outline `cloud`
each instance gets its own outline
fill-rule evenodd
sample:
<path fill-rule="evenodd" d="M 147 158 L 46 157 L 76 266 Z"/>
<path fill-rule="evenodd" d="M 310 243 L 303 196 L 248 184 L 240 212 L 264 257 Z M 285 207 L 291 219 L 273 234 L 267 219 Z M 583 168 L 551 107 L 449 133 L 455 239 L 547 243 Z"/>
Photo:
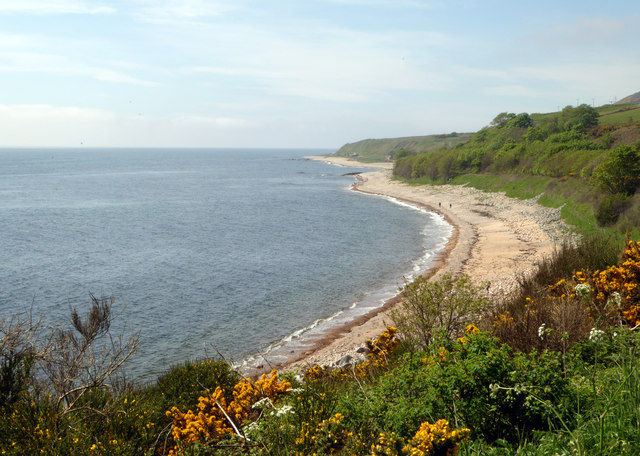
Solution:
<path fill-rule="evenodd" d="M 534 40 L 550 48 L 572 49 L 574 52 L 578 49 L 600 48 L 604 47 L 609 48 L 613 45 L 625 45 L 626 41 L 633 37 L 637 38 L 639 34 L 637 27 L 638 15 L 632 17 L 622 18 L 615 18 L 604 16 L 596 16 L 579 18 L 574 22 L 555 25 L 554 27 L 539 32 L 534 35 Z"/>
<path fill-rule="evenodd" d="M 596 62 L 592 63 L 552 63 L 547 65 L 525 66 L 518 67 L 513 69 L 515 78 L 527 78 L 537 83 L 552 83 L 557 85 L 558 89 L 562 89 L 572 94 L 582 92 L 588 96 L 605 97 L 614 95 L 617 91 L 622 90 L 632 92 L 637 91 L 638 80 L 637 76 L 640 72 L 640 64 L 635 63 L 621 62 L 617 64 L 612 62 Z"/>
<path fill-rule="evenodd" d="M 495 80 L 505 80 L 509 78 L 509 73 L 504 69 L 491 69 L 477 68 L 462 66 L 455 66 L 451 69 L 456 75 L 465 78 L 479 78 Z"/>
<path fill-rule="evenodd" d="M 114 121 L 116 117 L 114 114 L 102 110 L 76 107 L 59 107 L 48 105 L 0 105 L 0 137 L 3 146 L 25 145 L 32 146 L 65 146 L 78 145 L 82 142 L 88 130 L 92 130 L 99 125 L 108 125 Z"/>
<path fill-rule="evenodd" d="M 537 90 L 521 85 L 514 84 L 512 85 L 505 85 L 492 87 L 484 89 L 485 94 L 502 96 L 515 97 L 523 97 L 540 98 L 545 97 L 548 95 Z"/>
<path fill-rule="evenodd" d="M 71 68 L 68 74 L 72 74 L 80 76 L 87 76 L 103 82 L 118 83 L 149 87 L 156 87 L 162 85 L 156 82 L 134 77 L 120 71 L 108 68 L 98 67 L 88 67 L 86 68 L 80 67 Z"/>
<path fill-rule="evenodd" d="M 157 86 L 157 83 L 130 75 L 117 68 L 110 68 L 102 63 L 98 65 L 85 61 L 76 60 L 72 54 L 84 55 L 88 42 L 68 39 L 58 39 L 50 37 L 37 35 L 15 34 L 0 33 L 0 70 L 4 72 L 48 74 L 85 77 L 104 82 L 121 83 L 143 86 Z M 124 67 L 128 65 L 119 63 L 112 66 L 116 67 Z M 69 55 L 59 54 L 60 50 L 65 50 Z"/>
<path fill-rule="evenodd" d="M 400 7 L 406 7 L 422 9 L 431 9 L 443 6 L 444 2 L 440 0 L 423 1 L 409 0 L 321 0 L 328 3 L 364 6 L 369 8 L 377 6 L 397 8 Z"/>
<path fill-rule="evenodd" d="M 235 2 L 187 0 L 171 0 L 165 3 L 154 0 L 139 0 L 135 16 L 142 24 L 147 34 L 155 40 L 154 45 L 166 49 L 165 55 L 175 57 L 182 65 L 173 67 L 177 76 L 194 75 L 190 81 L 203 87 L 226 86 L 230 91 L 237 90 L 239 98 L 258 94 L 304 99 L 354 103 L 367 102 L 383 93 L 391 91 L 428 91 L 449 87 L 452 80 L 441 63 L 447 59 L 442 55 L 459 45 L 458 38 L 433 31 L 378 28 L 371 30 L 338 27 L 334 21 L 312 15 L 290 15 L 301 8 L 263 7 L 241 0 Z M 390 4 L 384 0 L 380 4 Z"/>
<path fill-rule="evenodd" d="M 4 120 L 11 121 L 30 121 L 62 119 L 71 119 L 75 121 L 90 120 L 104 120 L 108 118 L 113 118 L 114 114 L 98 109 L 74 107 L 59 107 L 48 105 L 0 105 L 0 115 Z"/>
<path fill-rule="evenodd" d="M 0 4 L 0 13 L 22 13 L 43 15 L 54 14 L 109 14 L 117 11 L 113 8 L 108 6 L 91 4 L 77 0 L 3 0 Z"/>
<path fill-rule="evenodd" d="M 429 55 L 430 49 L 436 49 L 448 41 L 448 37 L 437 33 L 396 31 L 375 32 L 357 31 L 333 28 L 320 28 L 316 23 L 315 27 L 307 27 L 305 31 L 294 29 L 277 33 L 264 30 L 251 30 L 245 27 L 217 28 L 211 38 L 201 37 L 210 46 L 200 54 L 202 62 L 216 62 L 210 66 L 206 64 L 182 68 L 184 73 L 225 79 L 227 83 L 238 84 L 243 81 L 266 94 L 331 101 L 365 102 L 386 92 L 395 91 L 427 91 L 439 89 L 449 85 L 450 80 L 437 63 L 437 58 Z"/>
<path fill-rule="evenodd" d="M 246 119 L 229 117 L 198 116 L 194 115 L 182 115 L 175 118 L 176 122 L 185 125 L 192 127 L 212 127 L 229 129 L 248 128 L 259 126 L 258 122 L 253 122 Z"/>
<path fill-rule="evenodd" d="M 194 0 L 166 0 L 162 1 L 154 0 L 139 0 L 140 8 L 136 11 L 135 16 L 139 21 L 154 23 L 174 23 L 196 21 L 208 18 L 212 18 L 219 17 L 228 13 L 240 9 L 239 2 Z"/>

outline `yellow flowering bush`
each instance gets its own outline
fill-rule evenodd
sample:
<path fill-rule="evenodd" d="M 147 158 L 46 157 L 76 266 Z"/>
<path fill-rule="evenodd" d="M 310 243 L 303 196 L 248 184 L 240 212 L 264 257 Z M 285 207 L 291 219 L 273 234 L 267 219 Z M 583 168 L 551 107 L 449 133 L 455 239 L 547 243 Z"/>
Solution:
<path fill-rule="evenodd" d="M 435 423 L 423 422 L 420 428 L 404 448 L 404 452 L 410 456 L 455 456 L 459 448 L 460 442 L 466 440 L 469 436 L 471 430 L 464 428 L 457 430 L 451 430 L 447 420 L 441 419 Z"/>
<path fill-rule="evenodd" d="M 183 414 L 176 406 L 166 413 L 173 419 L 172 435 L 174 440 L 189 443 L 214 439 L 218 439 L 233 431 L 224 415 L 223 410 L 226 406 L 223 390 L 217 386 L 215 390 L 212 394 L 205 396 L 201 396 L 197 406 L 198 410 L 197 414 L 190 410 Z"/>
<path fill-rule="evenodd" d="M 579 271 L 574 274 L 573 278 L 576 283 L 590 286 L 592 290 L 592 317 L 613 319 L 620 318 L 629 325 L 636 326 L 640 324 L 640 241 L 628 241 L 618 264 L 589 274 L 585 271 Z"/>
<path fill-rule="evenodd" d="M 268 377 L 265 373 L 257 381 L 253 382 L 246 379 L 235 385 L 233 392 L 234 399 L 229 405 L 230 412 L 232 412 L 238 423 L 242 423 L 248 416 L 251 406 L 261 398 L 267 398 L 272 401 L 276 400 L 277 395 L 287 392 L 291 387 L 290 382 L 278 379 L 277 371 L 273 370 Z"/>
<path fill-rule="evenodd" d="M 314 454 L 329 454 L 338 453 L 346 444 L 352 434 L 345 429 L 342 423 L 344 417 L 341 413 L 337 413 L 329 418 L 322 421 L 315 427 L 307 422 L 302 423 L 299 436 L 295 440 L 297 450 L 295 455 L 302 456 L 306 456 L 311 449 Z"/>
<path fill-rule="evenodd" d="M 390 355 L 397 346 L 399 342 L 396 337 L 397 328 L 392 326 L 388 326 L 385 331 L 380 334 L 373 342 L 370 338 L 366 341 L 367 353 L 367 360 L 364 362 L 357 365 L 355 369 L 356 376 L 361 377 L 365 377 L 371 368 L 379 368 L 387 365 Z"/>
<path fill-rule="evenodd" d="M 492 325 L 494 334 L 518 351 L 527 352 L 533 349 L 541 350 L 550 349 L 564 351 L 574 343 L 584 338 L 593 326 L 593 320 L 590 315 L 588 294 L 576 294 L 575 288 L 576 284 L 571 280 L 561 279 L 549 286 L 529 290 L 534 296 L 521 297 L 509 304 L 508 308 L 499 310 L 494 315 Z"/>
<path fill-rule="evenodd" d="M 374 340 L 369 339 L 365 342 L 367 353 L 367 360 L 358 364 L 352 369 L 334 369 L 318 365 L 314 365 L 306 369 L 304 375 L 306 379 L 310 379 L 317 380 L 325 378 L 330 378 L 340 380 L 350 378 L 353 372 L 358 377 L 366 377 L 371 368 L 379 368 L 388 364 L 389 358 L 399 343 L 398 339 L 396 338 L 397 328 L 389 326 Z"/>
<path fill-rule="evenodd" d="M 506 327 L 507 328 L 511 328 L 515 321 L 511 315 L 509 310 L 507 310 L 503 313 L 496 314 L 493 318 L 493 327 L 496 328 Z"/>
<path fill-rule="evenodd" d="M 403 452 L 403 439 L 394 432 L 387 433 L 386 431 L 379 434 L 378 443 L 371 445 L 371 456 L 400 456 Z"/>
<path fill-rule="evenodd" d="M 277 395 L 284 393 L 291 388 L 291 384 L 285 380 L 279 380 L 275 369 L 268 377 L 265 373 L 255 382 L 245 379 L 236 384 L 233 390 L 233 400 L 227 405 L 224 392 L 219 386 L 213 392 L 199 398 L 197 414 L 189 409 L 185 414 L 175 407 L 165 413 L 173 419 L 172 437 L 175 441 L 185 443 L 204 442 L 212 440 L 218 440 L 234 432 L 233 426 L 241 424 L 248 418 L 252 405 L 262 398 L 267 398 L 273 402 Z M 173 455 L 180 454 L 180 447 L 176 446 L 169 454 Z"/>
<path fill-rule="evenodd" d="M 461 337 L 456 340 L 462 344 L 464 344 L 469 342 L 469 335 L 474 335 L 479 333 L 479 330 L 475 325 L 471 324 L 465 328 L 465 336 Z"/>
<path fill-rule="evenodd" d="M 398 329 L 389 325 L 383 333 L 382 333 L 372 342 L 369 338 L 366 342 L 367 350 L 368 350 L 367 355 L 368 358 L 374 366 L 378 366 L 386 364 L 389 356 L 398 343 L 398 341 L 395 336 Z"/>
<path fill-rule="evenodd" d="M 423 422 L 417 432 L 401 450 L 398 449 L 401 439 L 393 433 L 381 433 L 377 444 L 372 445 L 371 452 L 371 456 L 393 456 L 397 455 L 416 456 L 455 456 L 458 452 L 460 443 L 467 440 L 470 434 L 470 430 L 465 428 L 454 430 L 451 429 L 447 420 L 441 419 L 435 423 Z"/>

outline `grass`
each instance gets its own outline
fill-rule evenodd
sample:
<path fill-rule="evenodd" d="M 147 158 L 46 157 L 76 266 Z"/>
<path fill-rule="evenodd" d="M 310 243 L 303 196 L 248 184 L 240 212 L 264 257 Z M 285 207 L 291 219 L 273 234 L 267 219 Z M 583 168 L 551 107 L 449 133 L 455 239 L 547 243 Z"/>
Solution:
<path fill-rule="evenodd" d="M 505 192 L 506 196 L 513 198 L 524 199 L 529 199 L 544 193 L 553 179 L 548 177 L 534 176 L 514 176 L 479 174 L 464 174 L 454 178 L 450 183 L 454 185 L 469 185 L 480 190 L 488 192 Z"/>
<path fill-rule="evenodd" d="M 595 217 L 595 209 L 601 195 L 586 179 L 576 177 L 562 178 L 554 178 L 539 176 L 472 174 L 464 174 L 456 177 L 449 182 L 454 185 L 468 185 L 486 192 L 505 192 L 506 196 L 521 199 L 528 199 L 538 196 L 538 203 L 544 206 L 556 208 L 561 207 L 561 216 L 566 223 L 571 226 L 579 233 L 590 235 L 601 233 L 614 237 L 621 242 L 627 235 L 635 239 L 640 237 L 640 231 L 638 227 L 640 222 L 640 198 L 635 195 L 630 206 L 622 215 L 619 221 L 614 225 L 606 227 L 598 226 Z M 412 184 L 419 185 L 429 183 L 427 179 L 409 181 Z"/>
<path fill-rule="evenodd" d="M 631 106 L 621 107 L 608 113 L 601 113 L 599 121 L 600 125 L 616 125 L 636 122 L 640 121 L 640 107 L 636 105 Z"/>
<path fill-rule="evenodd" d="M 387 161 L 388 157 L 398 151 L 404 149 L 417 153 L 430 151 L 445 147 L 453 148 L 460 143 L 468 141 L 472 135 L 471 133 L 459 133 L 454 136 L 450 135 L 435 135 L 397 138 L 379 139 L 368 139 L 345 145 L 336 152 L 336 155 L 348 157 L 353 154 L 358 154 L 357 159 L 366 163 L 375 162 Z"/>

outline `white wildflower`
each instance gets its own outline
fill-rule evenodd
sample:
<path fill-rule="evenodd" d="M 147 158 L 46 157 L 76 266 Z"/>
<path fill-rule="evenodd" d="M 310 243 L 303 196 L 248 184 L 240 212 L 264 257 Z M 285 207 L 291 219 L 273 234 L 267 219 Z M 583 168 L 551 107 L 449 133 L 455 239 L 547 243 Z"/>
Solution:
<path fill-rule="evenodd" d="M 252 409 L 261 410 L 265 409 L 269 407 L 273 407 L 273 405 L 271 401 L 268 397 L 265 397 L 252 405 Z"/>
<path fill-rule="evenodd" d="M 583 297 L 588 295 L 590 292 L 590 286 L 587 284 L 577 284 L 575 287 L 575 291 L 576 295 Z"/>
<path fill-rule="evenodd" d="M 293 414 L 295 413 L 292 406 L 287 405 L 285 405 L 278 409 L 276 416 L 280 416 L 288 414 Z"/>
<path fill-rule="evenodd" d="M 538 329 L 538 337 L 542 340 L 544 340 L 546 323 L 543 323 Z"/>
<path fill-rule="evenodd" d="M 245 435 L 251 435 L 258 431 L 261 425 L 257 422 L 252 422 L 243 427 L 243 431 Z"/>
<path fill-rule="evenodd" d="M 605 334 L 604 331 L 594 328 L 592 328 L 590 332 L 589 339 L 590 340 L 596 342 L 597 342 L 603 339 Z"/>
<path fill-rule="evenodd" d="M 619 292 L 613 292 L 609 301 L 610 302 L 614 303 L 617 307 L 622 307 L 622 297 Z"/>

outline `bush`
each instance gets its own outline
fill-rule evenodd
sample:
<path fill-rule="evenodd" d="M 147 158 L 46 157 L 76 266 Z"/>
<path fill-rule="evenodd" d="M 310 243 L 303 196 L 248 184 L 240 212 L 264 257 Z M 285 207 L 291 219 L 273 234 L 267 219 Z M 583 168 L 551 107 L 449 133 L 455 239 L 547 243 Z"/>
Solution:
<path fill-rule="evenodd" d="M 565 415 L 569 415 L 573 398 L 572 390 L 562 371 L 560 355 L 552 352 L 518 354 L 494 337 L 471 328 L 465 336 L 457 341 L 439 340 L 431 346 L 428 351 L 405 354 L 396 367 L 385 375 L 374 385 L 363 391 L 352 391 L 351 396 L 342 400 L 339 409 L 345 416 L 358 417 L 358 421 L 352 419 L 352 431 L 366 435 L 392 432 L 405 440 L 424 422 L 444 419 L 470 429 L 473 437 L 492 441 L 499 439 L 515 441 L 537 429 L 546 429 L 557 417 L 548 404 L 552 404 Z"/>
<path fill-rule="evenodd" d="M 402 158 L 414 155 L 416 154 L 413 151 L 405 149 L 401 149 L 394 153 L 394 160 L 398 160 Z"/>
<path fill-rule="evenodd" d="M 602 235 L 584 236 L 577 245 L 565 243 L 556 249 L 552 255 L 539 263 L 537 272 L 533 276 L 519 277 L 520 288 L 518 293 L 495 308 L 487 325 L 493 328 L 494 334 L 517 351 L 528 352 L 533 349 L 540 350 L 546 348 L 565 350 L 573 343 L 586 336 L 593 326 L 588 309 L 588 303 L 572 295 L 572 289 L 565 290 L 565 298 L 559 299 L 563 293 L 551 297 L 549 291 L 551 286 L 560 291 L 557 285 L 562 278 L 569 282 L 576 271 L 584 269 L 591 271 L 601 270 L 617 263 L 619 246 L 613 238 Z M 549 332 L 547 339 L 541 339 L 538 332 L 543 323 Z"/>
<path fill-rule="evenodd" d="M 394 176 L 399 177 L 406 179 L 410 179 L 412 176 L 413 164 L 416 160 L 416 156 L 407 156 L 396 159 L 394 163 L 393 174 Z"/>
<path fill-rule="evenodd" d="M 480 294 L 481 287 L 473 285 L 468 275 L 455 276 L 446 273 L 439 281 L 432 281 L 422 276 L 405 285 L 401 294 L 403 302 L 391 315 L 404 339 L 422 348 L 428 347 L 432 341 L 436 332 L 442 332 L 447 338 L 451 338 L 462 333 L 464 328 L 483 311 L 487 308 L 489 301 Z"/>
<path fill-rule="evenodd" d="M 609 226 L 615 224 L 618 220 L 620 216 L 630 205 L 630 198 L 624 194 L 616 194 L 606 195 L 599 203 L 596 209 L 595 217 L 599 226 Z"/>
<path fill-rule="evenodd" d="M 621 146 L 609 151 L 604 161 L 593 170 L 593 177 L 598 185 L 613 194 L 623 194 L 629 196 L 633 195 L 640 182 L 640 153 L 637 148 L 630 146 Z"/>
<path fill-rule="evenodd" d="M 135 334 L 126 339 L 115 337 L 110 333 L 113 299 L 91 297 L 91 305 L 86 315 L 80 315 L 72 309 L 70 327 L 44 327 L 38 322 L 16 318 L 8 323 L 0 321 L 0 448 L 11 448 L 15 454 L 33 454 L 43 452 L 50 454 L 87 454 L 90 448 L 111 454 L 131 454 L 133 449 L 114 436 L 112 424 L 124 413 L 119 399 L 117 371 L 136 349 L 138 341 Z"/>

